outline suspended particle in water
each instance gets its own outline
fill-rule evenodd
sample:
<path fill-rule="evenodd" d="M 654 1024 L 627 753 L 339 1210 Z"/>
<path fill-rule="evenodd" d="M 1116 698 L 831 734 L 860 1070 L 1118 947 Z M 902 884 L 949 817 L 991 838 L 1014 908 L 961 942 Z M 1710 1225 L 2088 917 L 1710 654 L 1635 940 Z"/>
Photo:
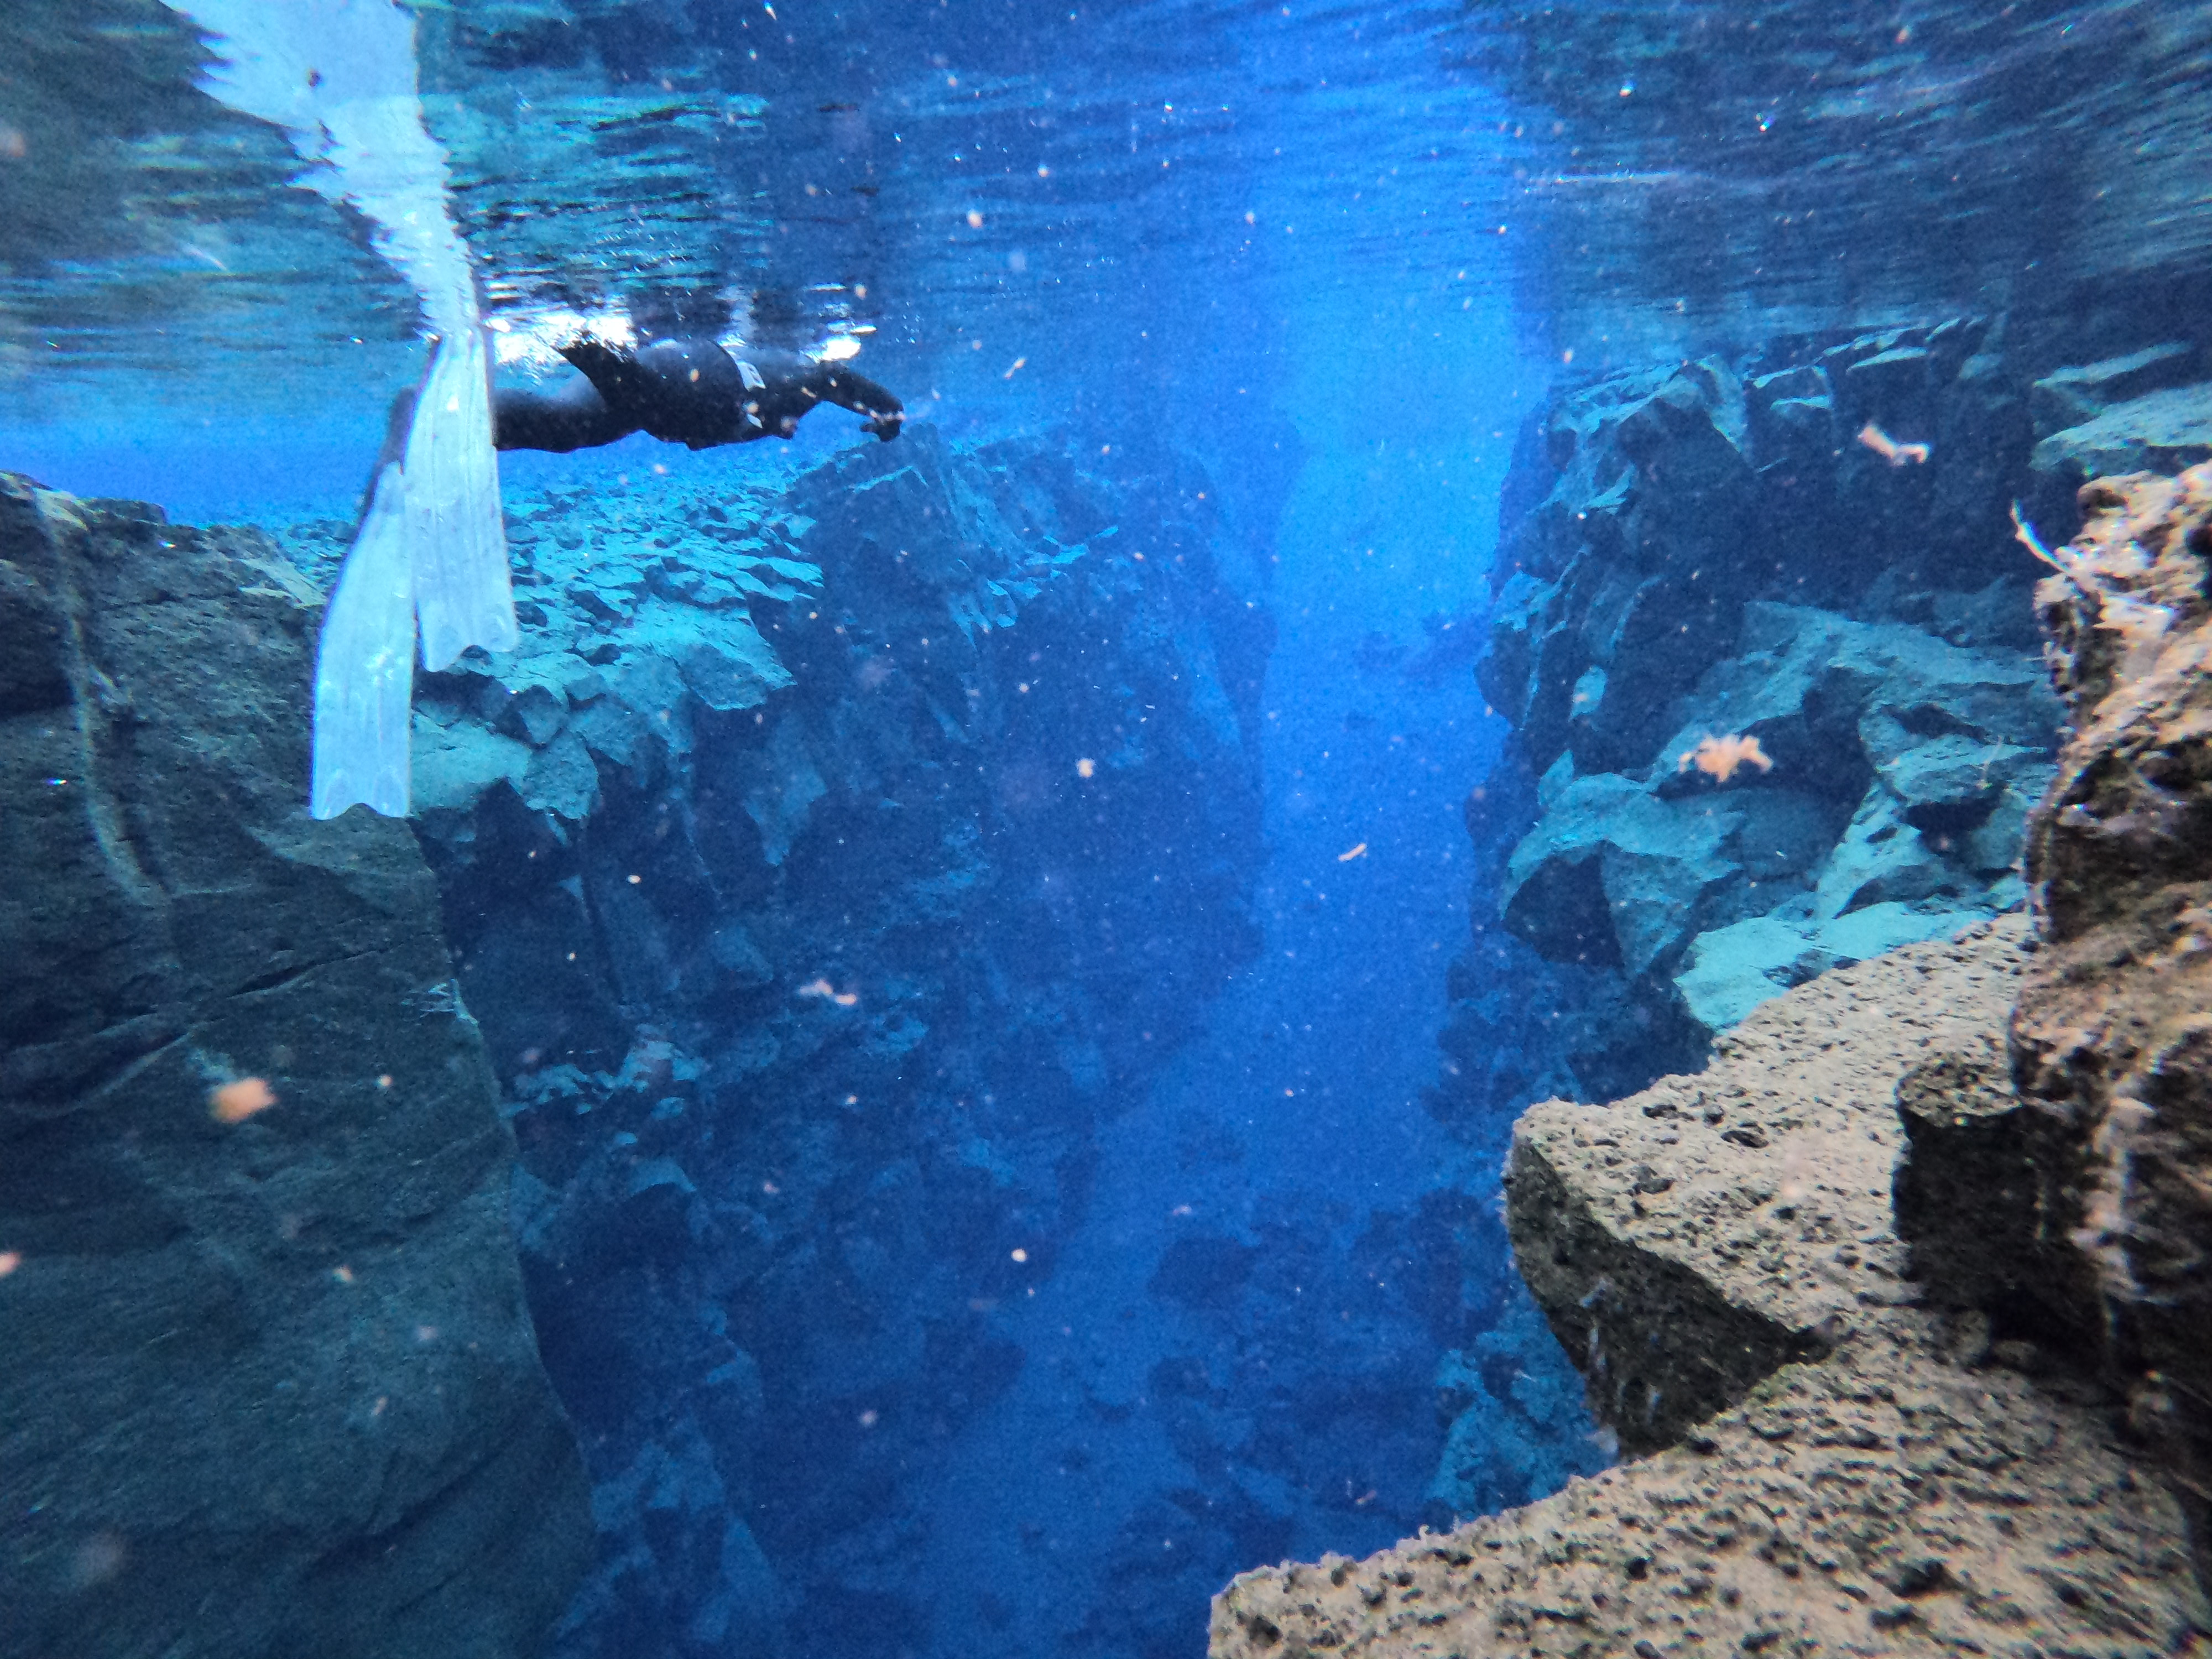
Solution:
<path fill-rule="evenodd" d="M 71 1562 L 71 1577 L 75 1587 L 81 1591 L 112 1579 L 124 1566 L 126 1553 L 123 1541 L 112 1534 L 104 1532 L 94 1534 L 78 1547 Z"/>
<path fill-rule="evenodd" d="M 1925 464 L 1930 457 L 1930 447 L 1925 442 L 1900 442 L 1893 439 L 1876 424 L 1869 420 L 1856 435 L 1858 441 L 1893 466 Z"/>

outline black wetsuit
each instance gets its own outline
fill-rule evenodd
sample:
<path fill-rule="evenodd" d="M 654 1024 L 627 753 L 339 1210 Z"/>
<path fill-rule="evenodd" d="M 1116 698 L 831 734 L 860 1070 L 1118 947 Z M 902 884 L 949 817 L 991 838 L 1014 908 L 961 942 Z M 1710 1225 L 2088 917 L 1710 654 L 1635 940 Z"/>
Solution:
<path fill-rule="evenodd" d="M 550 392 L 514 387 L 497 387 L 494 401 L 495 443 L 500 449 L 529 448 L 563 453 L 612 442 L 637 431 L 696 449 L 772 436 L 790 440 L 801 417 L 819 403 L 832 403 L 866 415 L 865 428 L 885 441 L 897 435 L 904 416 L 901 401 L 880 386 L 836 362 L 819 362 L 788 349 L 746 348 L 736 357 L 712 339 L 666 337 L 631 351 L 586 338 L 561 349 L 584 377 Z"/>

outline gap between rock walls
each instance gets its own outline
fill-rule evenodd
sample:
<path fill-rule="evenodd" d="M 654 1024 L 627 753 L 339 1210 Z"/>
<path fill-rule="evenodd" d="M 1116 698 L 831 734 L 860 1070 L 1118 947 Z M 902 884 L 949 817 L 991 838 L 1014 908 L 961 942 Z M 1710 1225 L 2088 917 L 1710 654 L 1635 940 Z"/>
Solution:
<path fill-rule="evenodd" d="M 520 1154 L 514 1214 L 542 1352 L 586 1448 L 601 1552 L 556 1645 L 576 1654 L 814 1642 L 826 1651 L 1120 1651 L 1196 1642 L 1207 1596 L 1242 1565 L 1301 1548 L 1380 1545 L 1425 1521 L 1540 1492 L 1601 1458 L 1555 1353 L 1508 1282 L 1498 1219 L 1419 1104 L 1431 1006 L 1460 927 L 1451 791 L 1475 754 L 1476 694 L 1376 633 L 1310 648 L 1303 683 L 1270 683 L 1280 605 L 1186 462 L 1093 468 L 1047 441 L 949 444 L 927 426 L 750 493 L 647 484 L 509 495 L 525 649 L 425 679 L 417 702 L 417 829 L 444 895 L 460 992 L 495 1056 Z M 1004 1592 L 1041 1560 L 1058 1561 L 1055 1597 Z M 1425 941 L 1412 971 L 1394 963 L 1406 930 Z M 1392 808 L 1386 788 L 1412 783 L 1425 806 Z M 1453 1419 L 1462 1417 L 1448 1480 L 1437 1469 Z M 1293 786 L 1266 805 L 1269 766 Z"/>
<path fill-rule="evenodd" d="M 2079 474 L 2179 469 L 2195 348 L 2124 338 L 2072 362 L 1976 319 L 1809 342 L 1561 386 L 1528 426 L 1490 607 L 1435 617 L 1413 653 L 1356 637 L 1346 649 L 1361 719 L 1462 697 L 1481 742 L 1404 721 L 1358 722 L 1277 673 L 1283 599 L 1186 461 L 1103 470 L 1042 439 L 951 444 L 921 424 L 769 487 L 550 487 L 509 500 L 526 644 L 424 678 L 416 830 L 293 829 L 314 594 L 259 532 L 168 526 L 155 510 L 11 485 L 23 866 L 70 872 L 117 919 L 118 950 L 72 958 L 71 997 L 18 974 L 11 1061 L 41 1100 L 111 1089 L 127 1127 L 82 1143 L 81 1112 L 20 1120 L 56 1168 L 74 1172 L 23 1222 L 26 1349 L 56 1376 L 81 1302 L 61 1278 L 77 1240 L 106 1239 L 114 1271 L 158 1299 L 167 1235 L 101 1232 L 118 1181 L 258 1265 L 251 1283 L 295 1294 L 301 1352 L 345 1352 L 358 1370 L 310 1378 L 267 1372 L 248 1297 L 207 1304 L 210 1384 L 346 1400 L 373 1376 L 364 1424 L 419 1386 L 505 1452 L 453 1491 L 468 1547 L 531 1585 L 477 1611 L 523 1633 L 564 1601 L 559 1652 L 1167 1650 L 1228 1572 L 1537 1500 L 1605 1462 L 1569 1360 L 1609 1377 L 1600 1410 L 1636 1450 L 1703 1402 L 1661 1364 L 1639 1404 L 1614 1301 L 1549 1330 L 1512 1273 L 1493 1205 L 1513 1114 L 1690 1071 L 1798 984 L 1913 936 L 1945 937 L 2016 906 L 2018 802 L 2043 789 L 2057 721 L 2011 607 L 2048 568 L 2011 521 L 2059 537 Z M 1370 1036 L 1436 1018 L 1421 976 L 1258 966 L 1355 938 L 1427 944 L 1439 876 L 1390 865 L 1396 833 L 1359 836 L 1343 804 L 1433 762 L 1463 768 L 1473 927 L 1444 975 L 1437 1085 L 1394 1152 L 1344 1138 L 1383 1121 L 1356 1086 L 1386 1047 L 1321 1056 L 1266 1036 L 1342 979 Z M 1784 1125 L 1656 1089 L 1631 1156 L 1552 1123 L 1624 1212 L 1662 1230 L 1706 1189 L 1677 1168 L 1692 1143 L 1790 1176 Z M 65 1391 L 27 1392 L 22 1416 L 58 1497 L 30 1534 L 21 1603 L 40 1629 L 76 1606 L 78 1546 L 136 1489 L 77 1452 Z M 274 1549 L 261 1533 L 192 1557 L 209 1582 L 283 1583 L 354 1558 L 373 1522 L 406 1564 L 454 1547 L 433 1529 L 313 1508 L 313 1533 Z M 2148 640 L 2172 566 L 2132 573 L 2127 526 L 2197 499 L 2106 489 L 2092 540 L 2114 549 L 2112 614 Z M 439 1422 L 401 1413 L 348 1481 L 442 1467 Z M 264 1082 L 221 1135 L 154 1133 L 175 1091 Z M 2165 1374 L 2194 1376 L 2187 1332 L 2145 1295 L 2128 1303 L 2128 1336 Z M 277 1601 L 228 1597 L 211 1638 L 248 1649 L 300 1638 Z M 2123 1231 L 2097 1260 L 2130 1295 L 2179 1271 Z M 2187 1384 L 2133 1403 L 2182 1459 L 2199 1458 Z M 1304 757 L 1405 748 L 1420 757 L 1332 791 Z M 438 1179 L 371 1189 L 302 1132 L 322 1112 L 350 1156 Z M 151 1593 L 111 1599 L 101 1629 L 183 1628 Z M 2103 696 L 2115 662 L 2086 647 L 2068 694 Z M 362 1018 L 342 1030 L 316 975 L 340 973 Z M 1702 633 L 1641 629 L 1687 592 Z M 317 1618 L 379 1593 L 373 1573 L 314 1603 Z M 1247 1085 L 1285 1072 L 1287 1105 L 1264 1117 Z M 285 547 L 313 572 L 335 538 L 313 528 Z M 1842 1351 L 1817 1318 L 1776 1352 Z M 395 1054 L 387 1084 L 337 1055 Z M 405 1328 L 361 1311 L 439 1304 Z M 413 1277 L 392 1270 L 394 1240 L 422 1245 Z"/>
<path fill-rule="evenodd" d="M 1493 1198 L 1507 1124 L 1534 1100 L 1600 1098 L 1696 1066 L 1711 1036 L 1799 980 L 2016 904 L 2018 823 L 2052 769 L 2056 714 L 2015 612 L 2043 568 L 2011 532 L 2013 502 L 2057 539 L 2069 478 L 2142 448 L 2127 413 L 2196 361 L 2152 341 L 2071 364 L 1969 319 L 1703 359 L 1557 388 L 1520 439 L 1490 602 L 1430 618 L 1419 651 L 1346 625 L 1292 674 L 1279 639 L 1283 606 L 1193 463 L 1156 453 L 1087 465 L 1051 438 L 951 444 L 925 424 L 769 483 L 546 484 L 507 501 L 524 648 L 423 678 L 416 702 L 417 840 L 437 883 L 452 968 L 408 989 L 406 1019 L 480 1027 L 520 1157 L 510 1203 L 539 1354 L 581 1443 L 598 1540 L 555 1646 L 571 1655 L 754 1649 L 1120 1651 L 1178 1644 L 1228 1573 L 1534 1500 L 1606 1461 L 1563 1354 L 1511 1272 Z M 1393 865 L 1415 834 L 1362 803 L 1427 766 L 1469 785 L 1459 867 Z M 1443 1014 L 1438 1074 L 1396 1148 L 1373 1146 L 1389 1025 L 1430 1030 Z M 1347 941 L 1437 943 L 1443 982 L 1343 958 Z M 1434 891 L 1464 882 L 1474 933 L 1459 944 Z M 338 538 L 308 527 L 286 544 L 313 573 Z M 1273 1067 L 1289 1103 L 1262 1118 L 1248 1085 Z M 1854 436 L 1870 425 L 1929 455 L 1900 462 Z M 1305 1024 L 1383 1045 L 1320 1054 Z M 1006 1591 L 1054 1561 L 1056 1601 Z M 1408 750 L 1404 774 L 1342 763 Z"/>
<path fill-rule="evenodd" d="M 562 1639 L 565 1651 L 817 1632 L 856 1648 L 919 1630 L 1046 1632 L 1016 1597 L 939 1590 L 946 1560 L 1007 1572 L 1076 1537 L 1095 1548 L 1055 1639 L 1101 1649 L 1169 1636 L 1116 1587 L 1132 1571 L 1187 1595 L 1226 1566 L 1295 1547 L 1312 1494 L 1337 1488 L 1352 1531 L 1378 1487 L 1323 1434 L 1278 1440 L 1250 1394 L 1358 1421 L 1361 1386 L 1434 1402 L 1428 1449 L 1391 1477 L 1397 1529 L 1534 1498 L 1604 1459 L 1557 1352 L 1521 1292 L 1483 1196 L 1512 1110 L 1549 1094 L 1589 1099 L 1694 1066 L 1710 1036 L 1792 982 L 2017 904 L 2020 824 L 2051 768 L 2057 714 L 2031 653 L 2033 559 L 2009 534 L 2009 503 L 2062 500 L 2073 433 L 2141 380 L 2043 365 L 1969 319 L 1717 358 L 1561 388 L 1520 442 L 1490 610 L 1433 619 L 1426 657 L 1364 665 L 1409 704 L 1468 665 L 1444 623 L 1487 639 L 1477 678 L 1506 749 L 1468 794 L 1475 939 L 1454 954 L 1432 1116 L 1449 1139 L 1398 1219 L 1248 1211 L 1226 1228 L 1191 1224 L 1136 1278 L 1069 1269 L 1060 1253 L 1127 1202 L 1122 1182 L 1253 1155 L 1231 1121 L 1133 1110 L 1207 1018 L 1272 936 L 1287 896 L 1269 886 L 1265 764 L 1274 597 L 1233 570 L 1195 471 L 1104 481 L 1042 442 L 948 447 L 922 427 L 900 453 L 854 452 L 750 497 L 670 501 L 667 489 L 513 501 L 521 589 L 546 647 L 425 685 L 422 840 L 441 877 L 463 993 L 492 1042 L 523 1156 L 515 1211 L 543 1351 L 586 1444 L 603 1555 Z M 1069 1488 L 1127 1510 L 1109 1528 L 1018 1502 L 997 1556 L 939 1535 L 963 1447 L 1056 1468 Z M 1307 1293 L 1335 1281 L 1342 1316 L 1396 1281 L 1356 1326 L 1397 1358 L 1372 1376 L 1318 1330 L 1239 1369 L 1206 1360 L 1207 1334 L 1299 1330 Z M 1080 1419 L 1134 1412 L 1144 1478 L 1103 1495 Z M 1714 775 L 1689 762 L 1712 736 L 1752 738 L 1767 764 Z M 1076 1326 L 1141 1309 L 1148 1339 L 1085 1347 Z M 1900 463 L 1852 435 L 1869 424 L 1930 453 Z M 1111 1165 L 1139 1123 L 1174 1146 Z M 1040 1295 L 1068 1315 L 1059 1327 L 1010 1315 Z"/>
<path fill-rule="evenodd" d="M 524 596 L 545 647 L 431 682 L 420 702 L 434 785 L 418 823 L 443 890 L 462 990 L 506 1076 L 521 1160 L 514 1211 L 542 1347 L 592 1467 L 602 1554 L 559 1643 L 565 1652 L 774 1645 L 787 1625 L 859 1651 L 890 1625 L 924 1623 L 926 1585 L 884 1567 L 921 1522 L 961 1436 L 1011 1388 L 1027 1359 L 1006 1316 L 1049 1281 L 1091 1185 L 1097 1133 L 1203 1023 L 1208 1004 L 1255 948 L 1249 889 L 1261 848 L 1255 745 L 1270 616 L 1224 572 L 1204 477 L 1173 468 L 1105 481 L 1041 441 L 949 446 L 925 425 L 752 496 L 681 499 L 665 489 L 512 502 Z"/>

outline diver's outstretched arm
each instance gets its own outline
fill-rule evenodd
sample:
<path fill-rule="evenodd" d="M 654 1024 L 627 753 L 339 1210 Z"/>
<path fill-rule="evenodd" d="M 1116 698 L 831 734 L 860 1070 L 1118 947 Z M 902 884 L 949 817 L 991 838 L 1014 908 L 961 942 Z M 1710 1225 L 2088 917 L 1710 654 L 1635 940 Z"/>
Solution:
<path fill-rule="evenodd" d="M 808 379 L 808 389 L 823 400 L 867 416 L 863 428 L 886 441 L 898 434 L 904 417 L 902 402 L 884 386 L 837 362 L 821 364 Z"/>

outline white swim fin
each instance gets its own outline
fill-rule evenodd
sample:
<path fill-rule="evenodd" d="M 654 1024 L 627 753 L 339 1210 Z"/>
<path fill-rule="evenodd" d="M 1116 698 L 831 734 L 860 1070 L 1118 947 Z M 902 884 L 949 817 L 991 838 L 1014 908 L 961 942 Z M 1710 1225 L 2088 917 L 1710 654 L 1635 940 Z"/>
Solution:
<path fill-rule="evenodd" d="M 172 0 L 168 3 L 222 38 L 205 88 L 230 106 L 285 127 L 301 156 L 318 165 L 304 181 L 357 209 L 375 227 L 374 246 L 417 292 L 436 343 L 403 445 L 381 460 L 368 509 L 326 612 L 319 656 L 312 812 L 332 817 L 358 801 L 392 816 L 408 812 L 408 714 L 417 605 L 426 666 L 442 670 L 471 645 L 507 651 L 519 642 L 501 520 L 490 408 L 489 356 L 468 255 L 448 210 L 446 156 L 425 125 L 417 93 L 412 13 L 387 0 Z"/>
<path fill-rule="evenodd" d="M 489 355 L 483 330 L 474 325 L 439 340 L 406 442 L 404 483 L 424 666 L 434 672 L 446 668 L 471 645 L 494 651 L 513 650 L 519 642 L 501 512 L 491 413 Z"/>
<path fill-rule="evenodd" d="M 386 816 L 405 816 L 410 807 L 410 733 L 416 597 L 409 543 L 404 469 L 397 460 L 381 465 L 364 519 L 325 611 L 315 683 L 311 812 L 318 819 L 334 817 L 358 801 Z"/>
<path fill-rule="evenodd" d="M 410 811 L 410 704 L 418 616 L 425 666 L 442 670 L 471 645 L 504 651 L 518 644 L 490 423 L 487 349 L 481 328 L 439 339 L 422 383 L 404 408 L 405 431 L 389 439 L 362 521 L 325 611 L 318 662 L 311 811 L 318 818 L 334 817 L 358 801 L 389 816 Z"/>

